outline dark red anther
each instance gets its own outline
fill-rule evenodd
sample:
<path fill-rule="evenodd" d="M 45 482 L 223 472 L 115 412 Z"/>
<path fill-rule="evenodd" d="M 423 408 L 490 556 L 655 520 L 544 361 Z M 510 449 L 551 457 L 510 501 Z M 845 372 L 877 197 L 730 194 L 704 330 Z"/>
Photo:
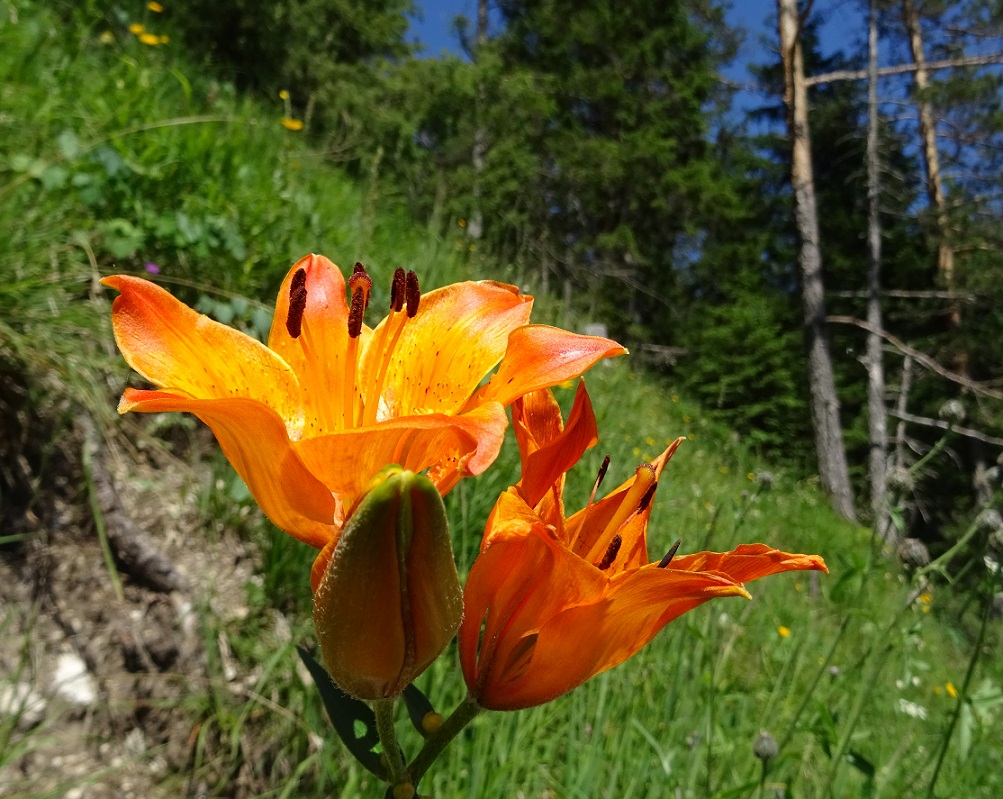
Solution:
<path fill-rule="evenodd" d="M 299 268 L 294 274 L 291 280 L 289 295 L 289 308 L 286 323 L 287 331 L 292 338 L 298 338 L 302 331 L 302 323 L 307 301 L 307 294 L 306 283 L 307 277 L 305 269 Z"/>
<path fill-rule="evenodd" d="M 598 473 L 594 486 L 596 491 L 600 486 L 606 475 L 610 462 L 610 457 L 607 453 L 604 458 L 600 467 Z"/>
<path fill-rule="evenodd" d="M 414 271 L 408 271 L 406 278 L 406 298 L 407 314 L 409 318 L 413 318 L 417 313 L 420 300 L 420 290 L 417 277 Z"/>
<path fill-rule="evenodd" d="M 657 482 L 651 484 L 642 496 L 638 506 L 637 512 L 640 513 L 644 512 L 647 508 L 651 501 L 657 488 Z"/>
<path fill-rule="evenodd" d="M 657 568 L 665 568 L 670 564 L 676 553 L 681 543 L 681 539 L 677 539 L 673 545 L 663 558 L 659 562 Z"/>
<path fill-rule="evenodd" d="M 610 543 L 607 549 L 597 567 L 601 570 L 606 570 L 611 566 L 615 559 L 622 544 L 622 538 L 620 534 L 616 534 Z"/>
<path fill-rule="evenodd" d="M 354 306 L 356 293 L 360 291 L 363 293 L 363 312 L 368 306 L 369 297 L 372 287 L 372 281 L 361 262 L 357 262 L 354 267 L 353 273 L 349 278 L 348 283 L 349 289 L 352 295 L 352 302 Z"/>
<path fill-rule="evenodd" d="M 390 295 L 390 306 L 392 311 L 399 312 L 403 309 L 405 301 L 406 281 L 405 273 L 403 269 L 398 267 L 395 271 L 393 276 Z"/>
<path fill-rule="evenodd" d="M 361 333 L 365 311 L 367 307 L 372 286 L 372 281 L 361 262 L 357 262 L 354 268 L 353 273 L 349 278 L 348 283 L 351 294 L 351 300 L 348 319 L 348 331 L 351 338 L 357 338 Z"/>
<path fill-rule="evenodd" d="M 348 318 L 348 330 L 350 338 L 357 338 L 360 336 L 363 324 L 366 300 L 367 298 L 362 290 L 353 291 Z"/>

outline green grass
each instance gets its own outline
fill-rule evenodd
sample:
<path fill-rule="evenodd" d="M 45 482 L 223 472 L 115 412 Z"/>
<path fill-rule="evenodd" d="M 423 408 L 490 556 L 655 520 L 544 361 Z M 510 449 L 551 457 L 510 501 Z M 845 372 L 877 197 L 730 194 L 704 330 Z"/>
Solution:
<path fill-rule="evenodd" d="M 889 562 L 874 558 L 869 532 L 837 520 L 812 481 L 800 481 L 757 459 L 741 435 L 721 428 L 665 381 L 635 371 L 625 359 L 595 368 L 588 377 L 602 438 L 570 478 L 568 507 L 582 506 L 604 453 L 613 458 L 608 485 L 617 484 L 678 434 L 690 439 L 674 456 L 658 494 L 650 535 L 653 557 L 682 537 L 683 552 L 760 541 L 792 551 L 819 552 L 830 565 L 830 576 L 782 575 L 751 586 L 754 600 L 718 600 L 672 624 L 634 659 L 542 709 L 481 715 L 433 768 L 423 788 L 437 796 L 529 797 L 770 796 L 824 797 L 925 795 L 957 700 L 948 694 L 947 682 L 961 690 L 979 630 L 981 607 L 937 580 L 929 600 L 908 604 L 910 581 Z M 394 266 L 414 267 L 426 288 L 471 277 L 522 281 L 523 275 L 472 252 L 454 225 L 416 226 L 376 174 L 365 187 L 353 184 L 296 134 L 280 127 L 281 105 L 262 106 L 201 75 L 173 46 L 146 48 L 121 26 L 109 30 L 68 24 L 31 2 L 14 2 L 0 22 L 0 325 L 0 364 L 25 376 L 33 407 L 62 423 L 83 407 L 109 430 L 140 430 L 114 418 L 114 400 L 128 374 L 109 341 L 107 292 L 95 284 L 100 275 L 158 265 L 162 284 L 221 319 L 262 336 L 276 288 L 292 260 L 309 251 L 323 252 L 345 266 L 362 259 L 377 278 L 377 305 Z M 245 701 L 224 689 L 222 675 L 176 709 L 201 721 L 190 770 L 208 780 L 214 795 L 228 795 L 235 760 L 250 763 L 263 795 L 376 797 L 381 788 L 346 755 L 332 735 L 316 694 L 300 677 L 294 646 L 311 640 L 307 571 L 314 553 L 263 523 L 240 483 L 217 455 L 195 452 L 213 460 L 213 479 L 198 487 L 206 532 L 237 528 L 259 545 L 262 579 L 247 588 L 251 611 L 244 621 L 224 621 L 202 614 L 207 652 L 224 633 L 240 667 L 257 678 Z M 994 797 L 1003 793 L 1003 744 L 996 731 L 1003 694 L 993 626 L 961 709 L 937 788 L 938 796 Z M 461 573 L 472 564 L 483 523 L 498 493 L 518 477 L 518 456 L 510 441 L 493 470 L 458 487 L 447 500 Z M 418 682 L 443 712 L 463 697 L 455 654 L 451 649 Z M 761 729 L 782 745 L 764 778 L 751 746 Z M 577 321 L 555 302 L 540 298 L 538 320 L 573 326 Z M 0 751 L 31 744 L 4 726 Z M 403 745 L 413 753 L 417 742 L 401 725 Z M 768 469 L 776 474 L 768 490 L 756 476 Z M 282 633 L 276 612 L 287 618 L 292 634 Z M 168 438 L 175 426 L 143 432 Z"/>

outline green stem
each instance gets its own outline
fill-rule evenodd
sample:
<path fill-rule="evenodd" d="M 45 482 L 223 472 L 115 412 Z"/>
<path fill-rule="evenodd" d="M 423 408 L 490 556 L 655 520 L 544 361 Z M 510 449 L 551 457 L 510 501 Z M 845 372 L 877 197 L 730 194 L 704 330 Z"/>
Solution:
<path fill-rule="evenodd" d="M 413 783 L 416 787 L 421 779 L 435 760 L 464 727 L 472 721 L 482 709 L 473 697 L 468 695 L 456 708 L 437 731 L 427 738 L 424 746 L 409 766 L 408 771 L 412 778 Z"/>
<path fill-rule="evenodd" d="M 790 742 L 796 730 L 800 719 L 816 690 L 823 676 L 828 670 L 833 658 L 835 651 L 848 628 L 850 623 L 850 617 L 844 617 L 836 634 L 811 684 L 805 693 L 778 747 L 782 752 Z"/>
<path fill-rule="evenodd" d="M 927 798 L 931 799 L 934 795 L 934 790 L 963 706 L 967 698 L 970 685 L 982 648 L 993 603 L 993 597 L 1000 584 L 999 578 L 996 584 L 989 593 L 982 616 L 981 624 L 977 638 L 959 694 L 957 698 L 957 702 L 939 751 L 935 769 L 927 790 Z M 998 573 L 1003 578 L 1003 567 Z"/>
<path fill-rule="evenodd" d="M 377 728 L 387 765 L 391 785 L 395 786 L 409 781 L 408 774 L 396 736 L 394 728 L 394 712 L 397 698 L 373 700 L 373 707 Z"/>
<path fill-rule="evenodd" d="M 951 437 L 952 430 L 949 428 L 945 433 L 925 455 L 909 467 L 908 472 L 911 474 L 916 474 L 946 446 Z"/>
<path fill-rule="evenodd" d="M 947 563 L 950 562 L 961 549 L 963 549 L 972 538 L 980 530 L 980 526 L 977 522 L 972 524 L 964 534 L 952 547 L 926 566 L 917 571 L 914 579 L 922 577 L 931 572 L 936 570 L 942 572 Z"/>

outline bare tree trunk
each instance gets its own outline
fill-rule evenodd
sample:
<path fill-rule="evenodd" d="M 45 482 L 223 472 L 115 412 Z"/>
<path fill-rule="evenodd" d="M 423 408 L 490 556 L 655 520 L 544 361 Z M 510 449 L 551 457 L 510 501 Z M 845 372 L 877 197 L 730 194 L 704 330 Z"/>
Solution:
<path fill-rule="evenodd" d="M 870 0 L 869 7 L 868 40 L 869 61 L 867 159 L 869 264 L 868 277 L 867 322 L 875 329 L 882 329 L 881 286 L 881 225 L 879 212 L 880 200 L 879 121 L 877 93 L 878 43 L 876 0 Z M 894 526 L 886 524 L 887 508 L 886 484 L 887 470 L 887 409 L 885 403 L 885 381 L 882 342 L 878 333 L 868 332 L 866 350 L 868 413 L 870 497 L 875 530 L 894 534 Z"/>
<path fill-rule="evenodd" d="M 929 73 L 927 69 L 919 18 L 913 0 L 903 0 L 902 14 L 915 67 L 914 80 L 918 95 L 917 106 L 927 182 L 927 190 L 929 202 L 935 212 L 939 234 L 938 257 L 938 268 L 944 289 L 949 292 L 954 291 L 954 252 L 948 240 L 946 206 L 940 168 L 933 111 L 930 103 L 921 96 L 929 85 Z M 960 301 L 954 299 L 950 305 L 950 319 L 952 327 L 959 326 L 961 317 Z"/>
<path fill-rule="evenodd" d="M 825 333 L 825 301 L 818 224 L 811 158 L 807 95 L 800 42 L 800 22 L 796 0 L 777 0 L 780 47 L 784 70 L 788 129 L 792 144 L 791 178 L 795 204 L 795 219 L 801 239 L 799 260 L 802 277 L 802 296 L 808 348 L 808 375 L 812 418 L 817 456 L 822 487 L 831 495 L 835 510 L 848 519 L 856 519 L 843 439 L 832 362 Z"/>
<path fill-rule="evenodd" d="M 955 273 L 954 250 L 950 240 L 946 204 L 940 168 L 933 111 L 930 103 L 923 98 L 923 92 L 929 85 L 929 74 L 927 70 L 919 17 L 913 0 L 903 0 L 902 15 L 909 39 L 911 52 L 915 65 L 914 80 L 918 95 L 917 104 L 926 171 L 928 199 L 936 215 L 939 236 L 938 251 L 938 269 L 944 289 L 950 293 L 955 294 Z M 977 441 L 971 441 L 971 452 L 973 463 L 973 486 L 977 503 L 986 503 L 991 495 L 985 475 L 987 467 L 984 447 Z M 953 352 L 952 363 L 955 371 L 966 376 L 970 375 L 968 351 L 963 347 L 959 347 Z M 949 324 L 952 334 L 961 328 L 961 300 L 956 298 L 949 301 Z"/>
<path fill-rule="evenodd" d="M 474 174 L 474 180 L 472 189 L 473 205 L 468 219 L 467 233 L 470 238 L 479 239 L 483 231 L 483 216 L 481 204 L 482 189 L 481 184 L 487 145 L 487 134 L 483 122 L 485 110 L 486 92 L 484 76 L 482 71 L 478 78 L 476 106 L 477 123 L 472 150 L 472 163 Z M 482 50 L 487 41 L 488 0 L 478 0 L 478 13 L 475 56 L 479 62 L 481 60 Z"/>

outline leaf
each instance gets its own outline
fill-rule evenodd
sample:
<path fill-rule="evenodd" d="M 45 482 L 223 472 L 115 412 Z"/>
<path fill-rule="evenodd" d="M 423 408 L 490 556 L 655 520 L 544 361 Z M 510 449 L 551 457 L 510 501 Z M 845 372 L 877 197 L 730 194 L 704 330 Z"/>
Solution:
<path fill-rule="evenodd" d="M 105 248 L 115 259 L 122 259 L 134 256 L 144 241 L 145 233 L 127 220 L 122 218 L 114 218 L 100 223 L 98 227 Z"/>
<path fill-rule="evenodd" d="M 50 166 L 40 175 L 40 181 L 43 187 L 47 190 L 62 189 L 67 183 L 70 176 L 69 172 L 66 168 L 59 166 Z"/>
<path fill-rule="evenodd" d="M 60 133 L 57 139 L 57 145 L 63 158 L 67 160 L 72 160 L 78 156 L 82 149 L 79 140 L 76 135 L 72 130 L 66 129 Z"/>
<path fill-rule="evenodd" d="M 960 712 L 959 723 L 959 735 L 958 742 L 959 754 L 962 761 L 967 760 L 971 750 L 975 720 L 971 707 L 966 700 L 962 705 Z"/>
<path fill-rule="evenodd" d="M 868 780 L 872 780 L 876 773 L 876 768 L 870 761 L 858 752 L 851 750 L 846 755 L 846 761 L 864 775 Z"/>
<path fill-rule="evenodd" d="M 304 647 L 297 646 L 297 652 L 316 683 L 326 710 L 336 732 L 352 755 L 368 770 L 381 780 L 387 781 L 388 776 L 375 749 L 380 743 L 374 714 L 367 704 L 346 694 L 335 685 L 325 670 Z M 361 733 L 357 734 L 357 726 L 361 728 Z"/>
<path fill-rule="evenodd" d="M 403 699 L 413 726 L 424 736 L 426 735 L 422 725 L 422 721 L 428 713 L 434 713 L 435 709 L 422 691 L 412 683 L 407 686 L 403 692 Z"/>

